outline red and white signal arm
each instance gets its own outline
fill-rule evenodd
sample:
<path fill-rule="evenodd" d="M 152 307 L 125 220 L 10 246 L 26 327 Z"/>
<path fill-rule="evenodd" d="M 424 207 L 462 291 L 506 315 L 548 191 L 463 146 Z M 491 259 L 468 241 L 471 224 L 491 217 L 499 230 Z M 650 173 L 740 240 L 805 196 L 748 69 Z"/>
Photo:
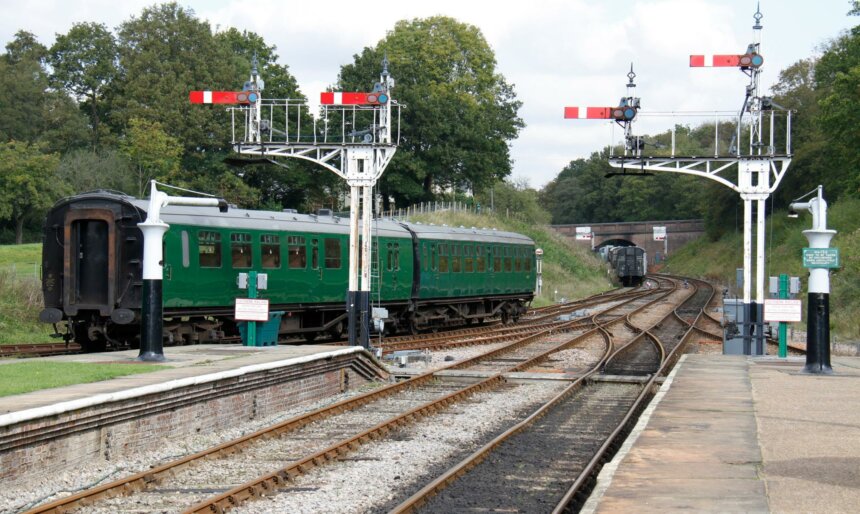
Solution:
<path fill-rule="evenodd" d="M 320 96 L 320 105 L 380 105 L 388 102 L 389 96 L 383 92 L 322 92 Z"/>
<path fill-rule="evenodd" d="M 590 240 L 594 237 L 590 226 L 586 227 L 576 227 L 576 231 L 575 240 Z"/>
<path fill-rule="evenodd" d="M 225 91 L 191 91 L 189 94 L 189 102 L 195 104 L 248 104 L 257 102 L 260 97 L 259 93 L 255 91 L 241 91 L 237 92 Z"/>
<path fill-rule="evenodd" d="M 763 65 L 764 60 L 762 56 L 756 53 L 749 53 L 740 55 L 736 54 L 695 55 L 690 55 L 690 67 L 752 67 L 757 68 Z"/>

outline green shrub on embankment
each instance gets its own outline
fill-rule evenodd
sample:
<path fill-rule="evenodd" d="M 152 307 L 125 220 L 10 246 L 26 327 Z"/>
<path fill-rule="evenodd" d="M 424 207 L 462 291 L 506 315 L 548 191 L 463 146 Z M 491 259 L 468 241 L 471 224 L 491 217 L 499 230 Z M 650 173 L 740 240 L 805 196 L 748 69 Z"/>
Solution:
<path fill-rule="evenodd" d="M 0 397 L 75 384 L 95 382 L 128 375 L 151 372 L 170 368 L 166 366 L 139 363 L 119 364 L 84 363 L 72 362 L 59 362 L 43 360 L 31 360 L 24 362 L 16 362 L 0 365 Z"/>
<path fill-rule="evenodd" d="M 19 245 L 0 245 L 0 344 L 58 342 L 48 336 L 54 331 L 51 326 L 38 322 L 38 315 L 43 307 L 40 279 L 41 251 L 42 245 L 38 243 Z"/>
<path fill-rule="evenodd" d="M 828 227 L 838 231 L 830 246 L 839 248 L 841 268 L 831 272 L 831 331 L 834 341 L 860 340 L 860 199 L 842 199 L 828 207 Z M 718 241 L 709 241 L 705 238 L 694 241 L 679 250 L 668 260 L 665 271 L 678 274 L 705 278 L 713 282 L 734 287 L 736 269 L 743 266 L 743 234 L 739 232 L 726 235 Z M 776 211 L 767 221 L 766 276 L 776 276 L 782 273 L 801 277 L 803 286 L 804 320 L 809 271 L 802 266 L 802 248 L 808 244 L 801 231 L 811 228 L 812 216 L 805 211 L 796 219 L 788 218 L 785 211 Z"/>
<path fill-rule="evenodd" d="M 588 249 L 574 244 L 567 238 L 554 232 L 546 225 L 535 224 L 506 218 L 502 215 L 477 214 L 465 212 L 441 211 L 433 213 L 416 214 L 409 217 L 410 222 L 432 223 L 440 225 L 489 228 L 520 233 L 528 236 L 534 240 L 537 247 L 543 249 L 543 294 L 532 303 L 536 306 L 551 304 L 553 300 L 580 298 L 598 293 L 615 287 L 610 280 L 603 262 Z"/>

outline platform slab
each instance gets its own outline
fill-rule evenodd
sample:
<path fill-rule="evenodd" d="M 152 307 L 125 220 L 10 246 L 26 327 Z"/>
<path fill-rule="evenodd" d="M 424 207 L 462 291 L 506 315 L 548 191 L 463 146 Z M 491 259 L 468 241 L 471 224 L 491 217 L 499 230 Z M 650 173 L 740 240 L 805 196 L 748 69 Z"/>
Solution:
<path fill-rule="evenodd" d="M 679 511 L 710 512 L 857 512 L 860 501 L 860 358 L 842 357 L 833 358 L 834 376 L 800 374 L 804 358 L 784 359 L 713 355 L 688 355 L 683 358 L 667 390 L 649 418 L 634 430 L 635 441 L 604 468 L 595 491 L 583 512 L 656 512 Z"/>
<path fill-rule="evenodd" d="M 178 347 L 169 347 L 165 349 L 166 361 L 159 363 L 172 369 L 119 377 L 104 381 L 60 387 L 0 398 L 0 414 L 25 410 L 107 393 L 111 393 L 183 378 L 200 376 L 257 364 L 261 364 L 294 358 L 334 352 L 349 347 L 328 345 L 309 345 L 254 347 L 231 345 L 204 344 Z M 137 358 L 139 350 L 41 357 L 37 359 L 62 362 L 138 364 Z M 0 366 L 7 364 L 33 359 L 0 359 Z"/>

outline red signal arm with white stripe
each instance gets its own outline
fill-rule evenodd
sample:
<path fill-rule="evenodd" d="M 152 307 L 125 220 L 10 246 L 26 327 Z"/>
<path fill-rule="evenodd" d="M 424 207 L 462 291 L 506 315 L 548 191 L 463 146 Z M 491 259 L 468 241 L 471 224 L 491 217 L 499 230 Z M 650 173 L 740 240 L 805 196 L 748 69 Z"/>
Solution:
<path fill-rule="evenodd" d="M 690 55 L 690 67 L 736 67 L 740 66 L 741 55 L 731 54 L 724 55 Z"/>
<path fill-rule="evenodd" d="M 234 92 L 228 91 L 191 91 L 189 94 L 190 103 L 197 104 L 247 104 L 251 102 L 248 97 L 250 92 L 246 91 Z"/>
<path fill-rule="evenodd" d="M 564 119 L 613 119 L 612 110 L 614 108 L 608 107 L 588 107 L 583 109 L 578 107 L 564 107 Z"/>
<path fill-rule="evenodd" d="M 384 93 L 350 92 L 322 92 L 320 95 L 320 105 L 378 105 L 387 102 L 389 97 Z"/>

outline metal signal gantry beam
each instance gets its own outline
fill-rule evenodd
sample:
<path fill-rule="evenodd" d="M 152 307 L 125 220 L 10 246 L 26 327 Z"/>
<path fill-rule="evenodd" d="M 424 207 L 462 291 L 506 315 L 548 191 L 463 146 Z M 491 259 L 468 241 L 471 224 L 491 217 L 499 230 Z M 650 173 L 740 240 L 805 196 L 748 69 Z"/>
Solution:
<path fill-rule="evenodd" d="M 765 202 L 780 184 L 791 163 L 791 112 L 787 111 L 785 127 L 785 146 L 783 151 L 777 151 L 775 137 L 777 128 L 774 109 L 778 108 L 771 99 L 760 95 L 760 77 L 764 60 L 760 53 L 761 11 L 754 13 L 753 42 L 743 54 L 720 54 L 712 56 L 694 55 L 690 57 L 690 67 L 734 67 L 746 74 L 750 80 L 744 91 L 743 103 L 735 121 L 736 133 L 728 155 L 720 155 L 717 146 L 713 157 L 674 157 L 674 145 L 671 157 L 642 157 L 641 152 L 629 154 L 626 148 L 624 157 L 611 157 L 608 162 L 615 168 L 656 171 L 664 171 L 696 175 L 721 183 L 739 193 L 744 205 L 744 271 L 743 296 L 745 320 L 744 331 L 744 353 L 762 354 L 765 349 L 763 323 L 765 257 Z M 751 287 L 752 279 L 752 201 L 757 202 L 756 229 L 756 302 L 752 303 Z M 722 172 L 737 165 L 737 178 L 734 182 Z M 748 129 L 747 144 L 741 144 L 744 128 Z M 769 136 L 764 138 L 765 122 L 769 119 Z M 750 347 L 754 336 L 756 343 L 755 351 Z M 756 327 L 753 337 L 752 325 Z"/>
<path fill-rule="evenodd" d="M 193 92 L 190 96 L 191 103 L 216 103 L 237 105 L 230 108 L 234 150 L 239 154 L 261 156 L 262 160 L 278 164 L 272 157 L 289 157 L 309 161 L 324 167 L 344 179 L 350 187 L 350 221 L 349 280 L 347 292 L 350 343 L 369 347 L 371 272 L 371 253 L 372 189 L 395 153 L 399 136 L 399 119 L 393 120 L 392 111 L 399 110 L 399 104 L 391 98 L 390 90 L 395 86 L 389 74 L 387 57 L 383 61 L 383 69 L 379 80 L 369 92 L 321 92 L 319 115 L 313 117 L 312 126 L 307 126 L 308 108 L 304 101 L 262 99 L 263 82 L 259 77 L 255 57 L 249 79 L 241 93 L 219 92 Z M 398 127 L 395 138 L 391 137 L 393 126 Z M 248 164 L 258 163 L 261 159 L 243 161 Z"/>

